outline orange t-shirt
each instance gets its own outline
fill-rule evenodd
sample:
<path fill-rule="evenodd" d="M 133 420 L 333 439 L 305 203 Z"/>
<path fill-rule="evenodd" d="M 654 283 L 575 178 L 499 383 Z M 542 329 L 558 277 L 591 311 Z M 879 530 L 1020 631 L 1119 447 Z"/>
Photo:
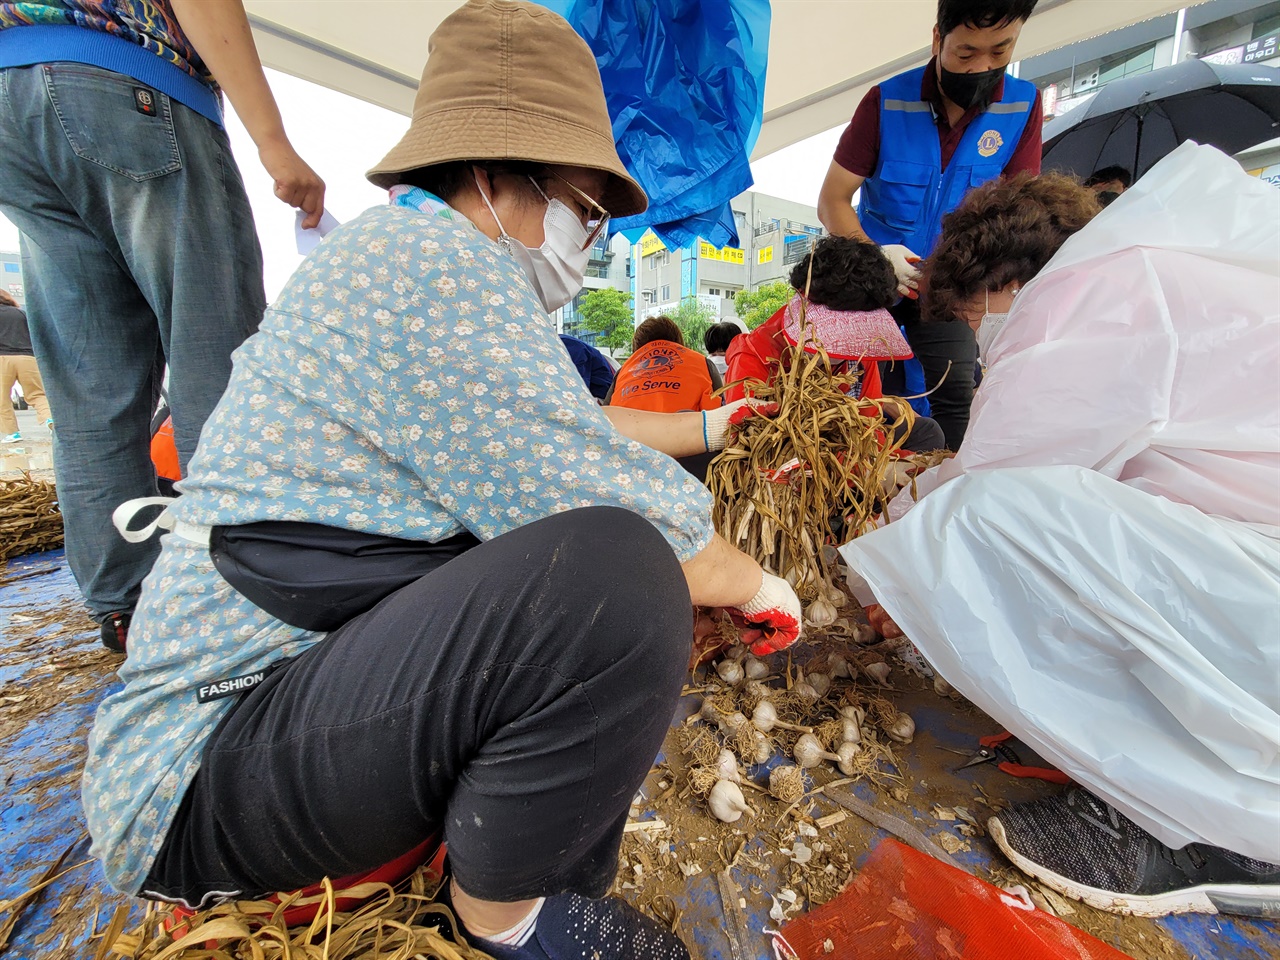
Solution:
<path fill-rule="evenodd" d="M 721 399 L 712 395 L 713 385 L 705 356 L 671 341 L 655 340 L 636 351 L 623 365 L 616 377 L 610 405 L 659 412 L 676 412 L 715 409 L 721 405 Z"/>

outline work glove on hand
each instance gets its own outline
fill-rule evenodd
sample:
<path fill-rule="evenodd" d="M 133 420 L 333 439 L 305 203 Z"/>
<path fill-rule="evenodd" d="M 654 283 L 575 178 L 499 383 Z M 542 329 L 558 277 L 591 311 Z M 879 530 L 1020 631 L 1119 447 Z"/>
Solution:
<path fill-rule="evenodd" d="M 782 650 L 794 643 L 801 635 L 802 613 L 800 601 L 788 581 L 764 571 L 762 585 L 753 598 L 739 608 L 726 608 L 735 625 L 739 628 L 744 643 L 749 645 L 752 653 L 761 656 Z"/>
<path fill-rule="evenodd" d="M 715 409 L 703 411 L 704 441 L 708 452 L 717 452 L 724 449 L 727 444 L 730 431 L 752 416 L 771 417 L 777 415 L 778 404 L 749 397 L 732 402 Z"/>
<path fill-rule="evenodd" d="M 898 283 L 898 292 L 901 297 L 918 298 L 917 287 L 921 272 L 916 265 L 922 259 L 906 246 L 899 244 L 889 244 L 880 248 L 893 267 Z"/>

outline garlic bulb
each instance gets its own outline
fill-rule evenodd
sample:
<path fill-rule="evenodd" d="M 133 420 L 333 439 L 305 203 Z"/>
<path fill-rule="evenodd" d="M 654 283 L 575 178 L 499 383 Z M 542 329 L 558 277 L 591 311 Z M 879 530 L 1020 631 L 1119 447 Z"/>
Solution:
<path fill-rule="evenodd" d="M 828 670 L 833 679 L 851 678 L 848 662 L 841 654 L 831 654 L 828 659 Z"/>
<path fill-rule="evenodd" d="M 731 646 L 725 651 L 724 658 L 728 660 L 739 661 L 745 659 L 748 653 L 748 648 L 741 644 L 736 644 Z"/>
<path fill-rule="evenodd" d="M 856 772 L 854 762 L 861 749 L 859 743 L 846 741 L 837 748 L 837 766 L 845 776 L 853 776 Z"/>
<path fill-rule="evenodd" d="M 764 682 L 757 680 L 748 680 L 744 687 L 744 695 L 759 700 L 769 699 L 774 693 L 774 689 Z"/>
<path fill-rule="evenodd" d="M 813 733 L 813 727 L 797 725 L 781 721 L 778 717 L 775 705 L 767 700 L 763 700 L 753 709 L 752 722 L 757 729 L 764 733 L 770 733 L 775 727 L 805 733 Z"/>
<path fill-rule="evenodd" d="M 754 750 L 753 759 L 756 764 L 763 764 L 769 761 L 773 753 L 772 745 L 766 735 L 756 728 L 751 734 L 754 746 Z"/>
<path fill-rule="evenodd" d="M 820 698 L 816 689 L 807 681 L 801 680 L 791 687 L 792 692 L 806 700 L 811 701 L 815 701 Z"/>
<path fill-rule="evenodd" d="M 941 697 L 954 698 L 959 695 L 953 686 L 939 674 L 935 673 L 933 680 L 933 687 L 936 694 Z"/>
<path fill-rule="evenodd" d="M 742 665 L 739 661 L 729 659 L 725 659 L 716 665 L 716 672 L 725 683 L 731 685 L 735 685 L 743 680 L 744 674 L 744 669 Z"/>
<path fill-rule="evenodd" d="M 743 664 L 745 675 L 749 680 L 760 680 L 769 675 L 769 669 L 767 665 L 761 661 L 753 657 L 748 657 L 744 659 Z"/>
<path fill-rule="evenodd" d="M 845 716 L 842 720 L 842 741 L 856 744 L 860 743 L 861 739 L 860 725 L 859 721 Z"/>
<path fill-rule="evenodd" d="M 905 744 L 911 743 L 914 737 L 915 727 L 913 719 L 905 713 L 900 713 L 894 721 L 885 727 L 885 733 L 894 741 Z"/>
<path fill-rule="evenodd" d="M 844 718 L 852 720 L 859 726 L 864 722 L 866 714 L 865 709 L 857 705 L 847 705 L 840 708 L 839 713 Z"/>
<path fill-rule="evenodd" d="M 831 680 L 826 674 L 820 673 L 809 673 L 806 678 L 809 685 L 813 688 L 816 693 L 818 699 L 824 696 L 829 692 L 831 685 Z"/>
<path fill-rule="evenodd" d="M 716 762 L 716 774 L 718 779 L 730 781 L 736 783 L 740 783 L 741 777 L 736 758 L 732 751 L 725 749 L 721 749 Z"/>
<path fill-rule="evenodd" d="M 820 597 L 809 605 L 805 615 L 809 622 L 818 627 L 824 627 L 833 623 L 837 617 L 837 611 L 830 601 L 824 597 Z"/>
<path fill-rule="evenodd" d="M 735 783 L 725 780 L 719 780 L 713 788 L 708 798 L 708 806 L 713 815 L 718 819 L 727 823 L 732 823 L 738 821 L 744 812 L 753 815 L 754 811 L 746 802 L 739 786 Z"/>
<path fill-rule="evenodd" d="M 804 793 L 804 776 L 802 770 L 798 767 L 786 765 L 781 765 L 770 771 L 769 784 L 769 793 L 775 798 L 785 803 L 790 804 L 801 799 Z"/>
<path fill-rule="evenodd" d="M 863 668 L 867 674 L 879 684 L 885 685 L 892 668 L 882 661 L 867 665 Z"/>
<path fill-rule="evenodd" d="M 867 624 L 859 624 L 855 629 L 853 637 L 854 642 L 861 646 L 867 646 L 875 643 L 879 641 L 880 637 L 874 628 Z"/>
<path fill-rule="evenodd" d="M 721 730 L 727 733 L 736 735 L 739 730 L 749 722 L 745 715 L 740 712 L 734 712 L 720 718 L 719 723 Z"/>
<path fill-rule="evenodd" d="M 699 711 L 699 717 L 707 723 L 711 723 L 720 724 L 723 715 L 710 698 L 704 698 Z"/>
<path fill-rule="evenodd" d="M 827 591 L 827 598 L 834 608 L 838 609 L 847 603 L 847 596 L 844 591 L 837 588 L 833 587 Z"/>
<path fill-rule="evenodd" d="M 839 756 L 826 751 L 819 740 L 813 734 L 804 734 L 797 741 L 793 750 L 793 755 L 797 763 L 801 768 L 808 769 L 818 766 L 824 760 L 839 761 Z"/>

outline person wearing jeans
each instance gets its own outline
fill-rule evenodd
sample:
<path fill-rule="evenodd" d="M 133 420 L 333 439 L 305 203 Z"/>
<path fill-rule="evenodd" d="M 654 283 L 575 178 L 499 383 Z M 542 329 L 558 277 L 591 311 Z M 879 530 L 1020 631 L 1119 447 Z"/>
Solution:
<path fill-rule="evenodd" d="M 0 152 L 0 210 L 19 227 L 32 340 L 57 425 L 53 460 L 65 525 L 68 563 L 109 648 L 122 652 L 141 584 L 159 552 L 156 544 L 123 542 L 110 524 L 119 503 L 157 493 L 148 429 L 166 360 L 175 440 L 184 469 L 231 372 L 231 352 L 257 328 L 265 305 L 261 255 L 245 190 L 222 122 L 221 85 L 254 139 L 280 199 L 305 210 L 309 226 L 319 222 L 325 186 L 288 143 L 239 2 L 202 3 L 191 0 L 118 0 L 114 3 L 52 2 L 37 5 L 0 2 L 0 130 L 12 148 Z"/>

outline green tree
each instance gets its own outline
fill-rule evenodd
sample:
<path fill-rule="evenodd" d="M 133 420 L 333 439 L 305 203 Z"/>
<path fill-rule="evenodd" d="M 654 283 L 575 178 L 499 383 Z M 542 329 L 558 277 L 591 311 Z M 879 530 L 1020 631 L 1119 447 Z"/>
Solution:
<path fill-rule="evenodd" d="M 598 334 L 597 344 L 608 349 L 626 348 L 630 346 L 634 330 L 634 317 L 631 294 L 614 288 L 603 288 L 591 291 L 583 298 L 580 309 L 583 322 L 587 329 Z"/>
<path fill-rule="evenodd" d="M 780 280 L 760 285 L 753 291 L 739 293 L 735 299 L 735 309 L 739 318 L 743 320 L 749 330 L 753 330 L 766 321 L 792 298 L 795 292 L 789 284 Z"/>
<path fill-rule="evenodd" d="M 718 311 L 713 307 L 704 304 L 695 297 L 684 298 L 676 310 L 668 313 L 680 329 L 687 347 L 704 353 L 704 336 L 708 328 L 719 320 Z"/>

